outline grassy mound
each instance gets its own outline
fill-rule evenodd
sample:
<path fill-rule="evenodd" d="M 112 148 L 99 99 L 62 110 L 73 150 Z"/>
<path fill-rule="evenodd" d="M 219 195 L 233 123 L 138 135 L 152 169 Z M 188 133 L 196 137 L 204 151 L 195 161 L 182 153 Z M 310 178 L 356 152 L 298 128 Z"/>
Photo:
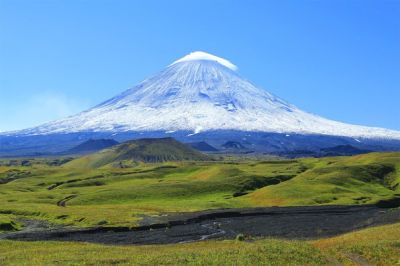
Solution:
<path fill-rule="evenodd" d="M 300 160 L 308 167 L 308 170 L 287 181 L 274 186 L 264 187 L 247 196 L 250 201 L 256 204 L 265 205 L 307 205 L 330 204 L 362 204 L 375 203 L 380 200 L 394 197 L 400 195 L 400 153 L 373 153 L 349 157 L 336 157 L 316 159 L 304 159 Z"/>
<path fill-rule="evenodd" d="M 16 217 L 11 217 L 7 215 L 1 214 L 0 215 L 0 232 L 17 231 L 21 229 L 21 224 L 19 223 L 14 219 Z"/>
<path fill-rule="evenodd" d="M 211 160 L 211 158 L 195 150 L 184 144 L 179 142 L 172 138 L 161 138 L 159 139 L 142 139 L 129 141 L 101 151 L 97 153 L 79 158 L 68 163 L 66 167 L 85 167 L 92 168 L 101 167 L 112 163 L 114 166 L 125 167 L 124 161 L 151 163 L 173 161 L 198 161 Z"/>

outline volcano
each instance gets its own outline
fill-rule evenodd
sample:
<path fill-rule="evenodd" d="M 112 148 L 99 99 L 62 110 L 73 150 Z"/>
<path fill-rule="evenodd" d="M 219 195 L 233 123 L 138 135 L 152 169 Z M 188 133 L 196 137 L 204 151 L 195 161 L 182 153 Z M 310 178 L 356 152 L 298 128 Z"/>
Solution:
<path fill-rule="evenodd" d="M 277 149 L 297 149 L 300 142 L 308 144 L 316 148 L 350 144 L 374 146 L 376 150 L 385 149 L 400 146 L 400 132 L 387 129 L 353 125 L 327 119 L 304 111 L 265 90 L 254 85 L 249 81 L 241 77 L 236 66 L 228 60 L 203 52 L 194 52 L 174 62 L 158 73 L 116 96 L 90 109 L 75 115 L 28 129 L 2 134 L 10 138 L 15 136 L 32 138 L 33 136 L 50 137 L 73 135 L 73 139 L 93 137 L 93 135 L 112 136 L 123 138 L 136 138 L 138 134 L 148 137 L 155 134 L 159 137 L 172 136 L 185 141 L 191 136 L 193 140 L 206 142 L 219 146 L 227 141 L 246 141 L 248 146 L 260 147 L 260 142 L 264 142 L 261 146 Z"/>

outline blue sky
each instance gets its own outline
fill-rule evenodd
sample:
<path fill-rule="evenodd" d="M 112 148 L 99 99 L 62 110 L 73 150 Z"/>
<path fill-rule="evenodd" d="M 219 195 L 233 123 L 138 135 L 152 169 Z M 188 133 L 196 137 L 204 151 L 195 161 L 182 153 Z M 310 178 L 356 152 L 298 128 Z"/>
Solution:
<path fill-rule="evenodd" d="M 262 87 L 307 111 L 343 122 L 400 129 L 400 1 L 392 0 L 360 1 L 339 0 L 325 1 L 242 1 L 236 0 L 182 1 L 61 0 L 0 0 L 0 130 L 13 130 L 32 126 L 81 111 L 107 99 L 132 86 L 179 58 L 192 51 L 201 50 L 226 58 L 238 66 L 241 75 Z"/>

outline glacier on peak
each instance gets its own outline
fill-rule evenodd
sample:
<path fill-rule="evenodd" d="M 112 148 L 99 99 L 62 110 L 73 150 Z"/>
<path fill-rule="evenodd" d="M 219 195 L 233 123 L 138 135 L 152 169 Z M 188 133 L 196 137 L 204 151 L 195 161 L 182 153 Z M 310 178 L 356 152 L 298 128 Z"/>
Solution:
<path fill-rule="evenodd" d="M 170 65 L 172 65 L 181 62 L 190 61 L 203 60 L 214 61 L 234 71 L 235 71 L 239 68 L 228 60 L 202 51 L 195 51 L 177 60 Z"/>

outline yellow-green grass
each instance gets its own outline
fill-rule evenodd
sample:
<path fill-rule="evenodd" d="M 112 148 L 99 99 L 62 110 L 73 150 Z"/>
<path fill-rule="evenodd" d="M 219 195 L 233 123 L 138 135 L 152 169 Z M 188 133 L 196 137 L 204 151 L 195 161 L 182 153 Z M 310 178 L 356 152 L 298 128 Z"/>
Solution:
<path fill-rule="evenodd" d="M 269 186 L 259 189 L 244 197 L 254 204 L 259 205 L 305 205 L 328 204 L 365 204 L 374 203 L 382 199 L 386 199 L 400 195 L 400 153 L 373 153 L 363 155 L 348 157 L 337 157 L 314 159 L 303 159 L 300 161 L 310 169 L 300 174 L 290 180 L 274 186 Z"/>
<path fill-rule="evenodd" d="M 0 180 L 12 177 L 17 179 L 5 184 L 0 184 L 0 215 L 10 215 L 48 220 L 52 222 L 85 227 L 107 222 L 108 226 L 136 226 L 143 215 L 155 215 L 167 212 L 197 211 L 206 209 L 248 207 L 336 204 L 363 204 L 372 203 L 400 195 L 400 153 L 373 153 L 364 155 L 349 157 L 338 157 L 315 159 L 280 160 L 266 161 L 255 160 L 195 162 L 174 162 L 154 164 L 133 163 L 127 168 L 120 168 L 109 165 L 99 168 L 76 167 L 78 160 L 62 166 L 48 166 L 45 159 L 38 160 L 30 166 L 0 166 Z M 66 207 L 57 206 L 57 202 L 72 196 L 66 203 Z"/>
<path fill-rule="evenodd" d="M 370 265 L 400 265 L 400 223 L 387 225 L 369 228 L 335 237 L 313 241 L 312 245 L 327 254 L 329 254 L 337 260 L 345 265 L 355 265 L 362 264 L 363 261 L 369 262 Z"/>
<path fill-rule="evenodd" d="M 16 231 L 20 230 L 22 225 L 18 222 L 15 215 L 6 215 L 2 214 L 4 215 L 0 215 L 0 233 L 3 232 Z"/>
<path fill-rule="evenodd" d="M 273 239 L 261 239 L 249 241 L 207 241 L 184 244 L 137 246 L 115 246 L 74 242 L 34 242 L 0 241 L 0 265 L 335 265 L 341 263 L 345 265 L 362 265 L 362 263 L 368 263 L 372 265 L 398 265 L 400 261 L 400 224 L 395 224 L 366 229 L 336 237 L 313 241 L 292 241 Z"/>

